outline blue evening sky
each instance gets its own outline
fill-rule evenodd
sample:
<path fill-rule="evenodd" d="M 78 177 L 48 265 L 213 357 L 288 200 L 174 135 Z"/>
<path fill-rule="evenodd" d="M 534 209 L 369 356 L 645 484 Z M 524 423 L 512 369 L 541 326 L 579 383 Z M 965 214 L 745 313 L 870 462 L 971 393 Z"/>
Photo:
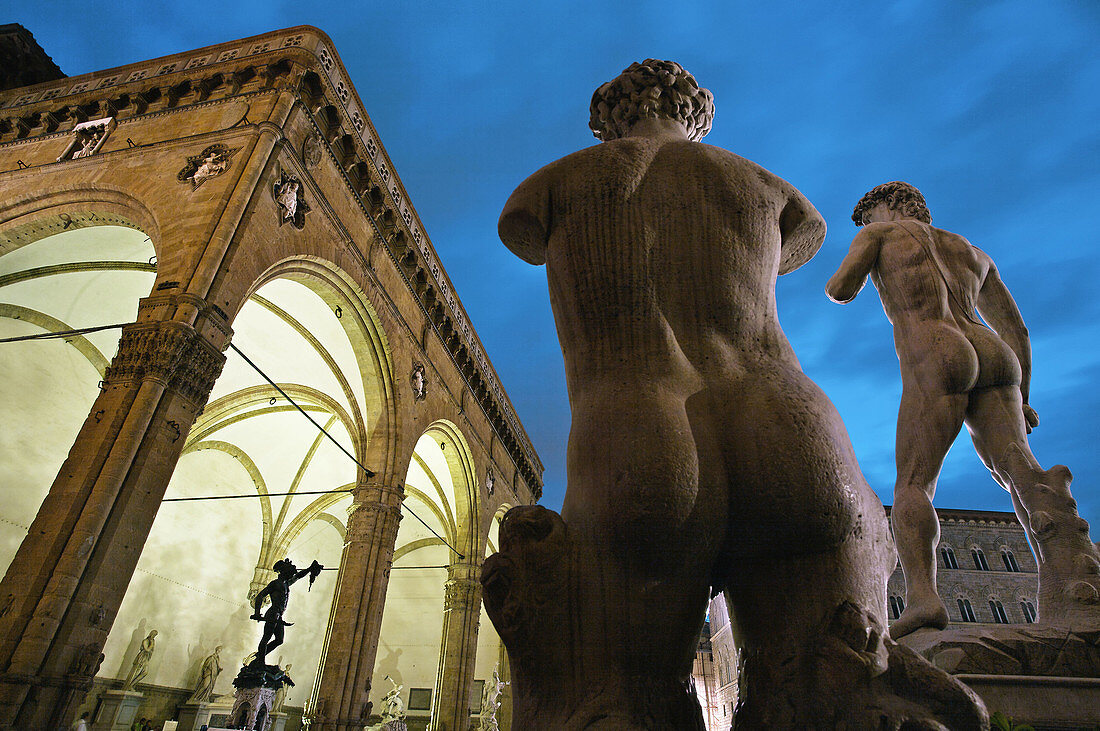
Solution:
<path fill-rule="evenodd" d="M 651 57 L 678 60 L 715 94 L 717 115 L 706 141 L 750 158 L 794 184 L 819 208 L 830 226 L 824 248 L 807 266 L 780 279 L 777 296 L 783 326 L 805 370 L 835 402 L 849 430 L 865 474 L 884 502 L 890 503 L 894 476 L 894 439 L 900 380 L 890 329 L 872 287 L 846 308 L 827 301 L 822 289 L 856 231 L 848 216 L 863 192 L 886 180 L 905 179 L 923 190 L 937 225 L 962 234 L 994 257 L 1030 328 L 1034 350 L 1033 404 L 1043 421 L 1031 443 L 1043 466 L 1065 462 L 1075 473 L 1074 495 L 1100 538 L 1100 461 L 1096 447 L 1100 401 L 1100 303 L 1094 290 L 1100 268 L 1095 251 L 1100 217 L 1100 2 L 1062 1 L 883 0 L 879 2 L 568 2 L 208 2 L 0 2 L 0 22 L 22 22 L 68 75 L 76 75 L 300 24 L 313 24 L 330 35 L 546 467 L 544 504 L 557 510 L 565 490 L 565 447 L 570 421 L 561 357 L 549 308 L 544 272 L 515 258 L 496 239 L 497 216 L 510 191 L 534 169 L 596 141 L 586 128 L 591 91 L 633 61 Z M 947 459 L 936 500 L 940 507 L 1012 510 L 1007 496 L 988 476 L 964 434 Z"/>

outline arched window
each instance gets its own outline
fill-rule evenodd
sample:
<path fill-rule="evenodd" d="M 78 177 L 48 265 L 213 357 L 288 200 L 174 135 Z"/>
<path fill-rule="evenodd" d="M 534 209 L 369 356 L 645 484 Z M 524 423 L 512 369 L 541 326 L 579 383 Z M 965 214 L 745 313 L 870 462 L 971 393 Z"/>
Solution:
<path fill-rule="evenodd" d="M 904 610 L 905 605 L 902 597 L 891 595 L 889 598 L 889 606 L 891 618 L 895 619 L 899 618 Z"/>
<path fill-rule="evenodd" d="M 945 546 L 941 548 L 941 555 L 945 568 L 952 569 L 957 569 L 959 568 L 955 554 L 953 550 L 950 546 Z"/>
<path fill-rule="evenodd" d="M 1026 599 L 1021 599 L 1020 604 L 1024 618 L 1026 623 L 1033 623 L 1036 621 L 1037 615 L 1034 604 L 1030 600 Z"/>
<path fill-rule="evenodd" d="M 960 598 L 957 600 L 961 618 L 963 622 L 977 622 L 970 600 L 966 598 Z"/>
<path fill-rule="evenodd" d="M 1014 572 L 1019 572 L 1020 568 L 1016 559 L 1012 551 L 1006 547 L 1002 547 L 1001 552 L 1002 560 L 1007 571 Z"/>
<path fill-rule="evenodd" d="M 976 569 L 984 571 L 989 571 L 990 569 L 983 552 L 981 548 L 975 546 L 971 548 L 971 555 Z"/>
<path fill-rule="evenodd" d="M 989 604 L 994 620 L 997 623 L 1008 624 L 1008 619 L 1005 610 L 1001 602 L 995 599 L 990 599 Z"/>

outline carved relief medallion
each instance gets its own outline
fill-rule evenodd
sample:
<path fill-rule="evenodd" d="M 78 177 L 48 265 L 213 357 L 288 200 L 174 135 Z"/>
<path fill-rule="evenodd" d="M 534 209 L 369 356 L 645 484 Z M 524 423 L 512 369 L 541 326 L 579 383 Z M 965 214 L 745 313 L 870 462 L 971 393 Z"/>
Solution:
<path fill-rule="evenodd" d="M 415 362 L 410 379 L 415 401 L 423 400 L 426 396 L 426 388 L 427 384 L 425 374 L 425 369 L 423 365 Z"/>
<path fill-rule="evenodd" d="M 302 194 L 302 183 L 298 178 L 283 171 L 273 186 L 272 191 L 274 198 L 279 209 L 279 225 L 289 222 L 299 229 L 304 229 L 305 215 L 310 209 Z"/>
<path fill-rule="evenodd" d="M 485 482 L 488 495 L 492 496 L 494 492 L 495 488 L 495 478 L 492 469 L 488 467 Z"/>
<path fill-rule="evenodd" d="M 103 119 L 92 120 L 75 125 L 72 130 L 73 136 L 68 146 L 57 159 L 58 162 L 86 157 L 96 154 L 102 147 L 106 139 L 117 125 L 114 117 L 101 118 Z"/>
<path fill-rule="evenodd" d="M 193 190 L 198 188 L 202 183 L 223 173 L 229 169 L 232 156 L 241 148 L 230 148 L 223 144 L 214 144 L 204 149 L 200 154 L 187 157 L 187 163 L 177 176 L 177 180 L 182 183 L 190 183 Z"/>
<path fill-rule="evenodd" d="M 322 155 L 322 151 L 320 141 L 316 135 L 310 134 L 305 139 L 302 146 L 302 158 L 308 167 L 314 167 L 320 162 Z"/>

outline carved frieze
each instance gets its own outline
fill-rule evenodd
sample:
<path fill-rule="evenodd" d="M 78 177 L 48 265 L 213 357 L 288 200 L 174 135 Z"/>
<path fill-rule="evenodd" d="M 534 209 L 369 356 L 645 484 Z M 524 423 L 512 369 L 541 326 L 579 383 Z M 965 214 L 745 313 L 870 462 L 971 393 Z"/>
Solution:
<path fill-rule="evenodd" d="M 193 191 L 205 182 L 223 173 L 229 169 L 232 158 L 240 148 L 231 148 L 223 144 L 215 144 L 207 147 L 197 155 L 187 157 L 187 163 L 177 176 L 177 180 L 182 183 L 190 183 Z"/>
<path fill-rule="evenodd" d="M 279 210 L 279 226 L 289 222 L 299 229 L 303 229 L 305 224 L 305 214 L 311 209 L 303 197 L 301 181 L 295 176 L 282 172 L 272 187 L 272 194 Z"/>
<path fill-rule="evenodd" d="M 114 116 L 100 119 L 83 122 L 73 126 L 72 137 L 69 144 L 57 159 L 58 162 L 66 160 L 88 157 L 97 153 L 102 147 L 107 138 L 117 125 Z"/>

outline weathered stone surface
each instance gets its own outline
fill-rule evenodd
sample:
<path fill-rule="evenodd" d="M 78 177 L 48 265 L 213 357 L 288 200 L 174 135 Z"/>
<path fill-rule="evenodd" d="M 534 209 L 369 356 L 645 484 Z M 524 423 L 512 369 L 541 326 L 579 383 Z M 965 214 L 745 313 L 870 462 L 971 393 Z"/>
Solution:
<path fill-rule="evenodd" d="M 951 627 L 945 630 L 920 629 L 899 641 L 951 674 L 976 674 L 1100 678 L 1100 631 L 1081 632 L 1037 625 L 1009 626 L 1000 627 L 981 626 L 969 627 Z"/>

